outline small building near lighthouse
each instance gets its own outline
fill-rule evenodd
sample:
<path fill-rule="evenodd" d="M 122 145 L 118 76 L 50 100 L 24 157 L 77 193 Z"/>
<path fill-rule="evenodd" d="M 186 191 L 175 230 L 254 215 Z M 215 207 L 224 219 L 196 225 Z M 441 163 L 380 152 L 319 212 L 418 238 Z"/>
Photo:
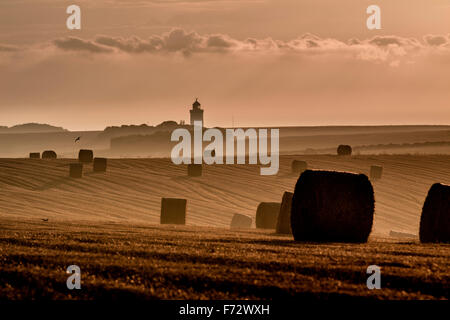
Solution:
<path fill-rule="evenodd" d="M 194 121 L 201 121 L 204 126 L 203 118 L 203 115 L 204 111 L 205 110 L 201 109 L 201 105 L 198 101 L 198 97 L 193 104 L 192 107 L 192 108 L 190 111 L 190 124 L 193 125 L 194 125 Z"/>

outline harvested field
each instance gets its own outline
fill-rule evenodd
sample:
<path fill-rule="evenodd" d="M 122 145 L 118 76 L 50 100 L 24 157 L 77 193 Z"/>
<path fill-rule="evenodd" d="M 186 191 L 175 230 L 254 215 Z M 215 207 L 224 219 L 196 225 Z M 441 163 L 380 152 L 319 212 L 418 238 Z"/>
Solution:
<path fill-rule="evenodd" d="M 159 224 L 161 197 L 187 198 L 189 205 L 186 225 L 223 227 L 228 229 L 234 213 L 240 213 L 255 218 L 256 208 L 260 202 L 279 202 L 285 191 L 293 192 L 298 176 L 291 174 L 291 162 L 299 156 L 280 156 L 280 172 L 274 176 L 260 176 L 258 165 L 222 165 L 204 166 L 202 177 L 191 179 L 186 176 L 186 167 L 173 165 L 169 159 L 108 159 L 108 173 L 99 175 L 92 172 L 92 164 L 86 164 L 84 179 L 74 180 L 68 177 L 68 166 L 75 160 L 65 159 L 48 160 L 30 159 L 0 159 L 0 216 L 17 219 L 32 218 L 48 218 L 52 221 L 69 221 L 78 220 Z M 391 230 L 418 235 L 420 217 L 425 198 L 432 184 L 438 181 L 444 184 L 450 184 L 450 155 L 392 155 L 340 157 L 333 155 L 302 156 L 311 169 L 346 171 L 369 174 L 370 164 L 376 163 L 384 167 L 384 178 L 373 183 L 376 201 L 373 234 L 387 236 Z"/>
<path fill-rule="evenodd" d="M 0 222 L 0 299 L 122 299 L 235 299 L 318 298 L 353 297 L 391 299 L 434 299 L 449 298 L 450 282 L 450 245 L 429 245 L 411 241 L 397 242 L 382 238 L 375 238 L 365 244 L 330 244 L 296 243 L 290 237 L 276 236 L 270 231 L 253 230 L 233 231 L 220 228 L 117 223 L 54 223 L 27 219 L 19 222 L 2 218 Z M 380 266 L 382 274 L 382 290 L 368 290 L 366 286 L 366 268 L 373 264 Z M 74 263 L 81 268 L 82 289 L 70 291 L 66 288 L 67 275 L 64 270 Z"/>

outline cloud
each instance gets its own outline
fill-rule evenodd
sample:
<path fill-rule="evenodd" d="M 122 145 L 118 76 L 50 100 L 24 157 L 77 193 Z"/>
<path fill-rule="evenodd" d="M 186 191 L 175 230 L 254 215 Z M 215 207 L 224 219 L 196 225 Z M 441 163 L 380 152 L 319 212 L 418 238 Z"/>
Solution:
<path fill-rule="evenodd" d="M 322 38 L 316 35 L 307 33 L 289 41 L 276 40 L 271 38 L 259 39 L 253 38 L 237 39 L 225 34 L 209 34 L 203 35 L 193 31 L 187 31 L 183 29 L 175 29 L 160 35 L 153 35 L 145 39 L 135 36 L 129 38 L 100 35 L 93 39 L 84 39 L 73 37 L 60 38 L 52 41 L 54 47 L 65 52 L 82 52 L 92 54 L 146 54 L 161 55 L 180 54 L 188 58 L 194 54 L 219 53 L 245 56 L 249 54 L 272 55 L 322 56 L 329 55 L 379 63 L 385 62 L 389 65 L 396 66 L 402 63 L 402 58 L 410 64 L 417 56 L 429 54 L 435 51 L 450 56 L 450 41 L 447 36 L 439 35 L 425 35 L 422 41 L 412 38 L 391 35 L 377 36 L 363 40 L 352 38 L 346 42 L 332 38 Z M 12 52 L 19 49 L 13 46 L 0 45 L 0 51 Z"/>
<path fill-rule="evenodd" d="M 96 43 L 107 47 L 128 53 L 151 53 L 156 52 L 161 50 L 164 44 L 161 38 L 157 37 L 154 37 L 148 40 L 143 40 L 136 37 L 133 37 L 129 39 L 119 38 L 121 37 L 98 36 L 95 40 Z"/>
<path fill-rule="evenodd" d="M 21 50 L 18 47 L 10 45 L 4 44 L 0 44 L 0 52 L 13 52 Z"/>
<path fill-rule="evenodd" d="M 426 35 L 425 37 L 424 35 L 424 40 L 428 45 L 433 46 L 441 46 L 448 45 L 449 43 L 449 38 L 445 37 L 447 36 L 439 35 Z"/>
<path fill-rule="evenodd" d="M 68 37 L 61 39 L 57 39 L 53 41 L 54 45 L 58 48 L 67 51 L 84 51 L 92 53 L 102 53 L 111 52 L 112 50 L 108 48 L 88 40 L 85 40 L 74 37 Z"/>
<path fill-rule="evenodd" d="M 175 29 L 170 32 L 164 34 L 160 36 L 156 35 L 146 39 L 141 39 L 137 37 L 132 37 L 128 39 L 119 37 L 100 36 L 95 39 L 95 43 L 109 48 L 128 53 L 147 53 L 170 52 L 181 52 L 185 54 L 189 54 L 197 52 L 204 52 L 225 51 L 237 46 L 238 42 L 226 35 L 217 34 L 202 36 L 195 32 L 188 32 L 182 29 Z"/>
<path fill-rule="evenodd" d="M 421 44 L 417 39 L 411 38 L 406 38 L 398 36 L 376 36 L 371 39 L 367 41 L 367 43 L 380 47 L 396 46 L 401 47 L 419 48 L 423 46 Z"/>

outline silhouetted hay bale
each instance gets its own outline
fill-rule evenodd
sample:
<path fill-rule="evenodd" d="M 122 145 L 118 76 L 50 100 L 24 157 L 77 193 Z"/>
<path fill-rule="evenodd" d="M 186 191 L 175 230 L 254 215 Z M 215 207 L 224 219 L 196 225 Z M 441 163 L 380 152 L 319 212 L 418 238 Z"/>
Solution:
<path fill-rule="evenodd" d="M 184 225 L 186 220 L 186 211 L 187 201 L 186 199 L 166 198 L 162 198 L 161 203 L 161 207 L 160 224 L 180 224 Z"/>
<path fill-rule="evenodd" d="M 79 152 L 78 159 L 80 162 L 87 163 L 91 163 L 93 160 L 93 151 L 91 150 L 81 149 Z"/>
<path fill-rule="evenodd" d="M 56 152 L 55 152 L 51 150 L 47 150 L 42 153 L 42 159 L 56 159 L 57 157 L 57 156 Z"/>
<path fill-rule="evenodd" d="M 351 155 L 352 153 L 352 147 L 348 145 L 339 145 L 337 149 L 337 154 L 340 155 Z"/>
<path fill-rule="evenodd" d="M 372 185 L 366 175 L 340 172 L 306 170 L 297 181 L 292 202 L 291 217 L 291 226 L 294 239 L 298 241 L 333 242 L 366 242 L 372 229 L 374 210 L 374 194 Z"/>
<path fill-rule="evenodd" d="M 370 179 L 373 180 L 381 179 L 383 171 L 383 167 L 379 166 L 371 166 L 370 171 Z"/>
<path fill-rule="evenodd" d="M 232 219 L 231 221 L 230 228 L 251 228 L 252 222 L 252 218 L 248 216 L 240 214 L 235 214 Z"/>
<path fill-rule="evenodd" d="M 40 153 L 36 152 L 37 153 L 30 153 L 29 156 L 30 159 L 40 159 L 41 155 L 40 157 Z"/>
<path fill-rule="evenodd" d="M 193 177 L 195 177 L 202 176 L 202 165 L 200 164 L 189 164 L 188 167 L 188 176 Z"/>
<path fill-rule="evenodd" d="M 278 215 L 280 211 L 281 204 L 276 202 L 263 202 L 258 205 L 256 216 L 256 228 L 267 229 L 275 229 L 277 224 Z"/>
<path fill-rule="evenodd" d="M 96 172 L 106 172 L 107 168 L 107 159 L 105 158 L 94 158 L 93 167 L 93 171 Z"/>
<path fill-rule="evenodd" d="M 423 207 L 421 216 L 419 236 L 421 242 L 431 242 L 436 243 L 440 242 L 445 243 L 450 243 L 450 186 L 437 183 L 430 188 Z"/>
<path fill-rule="evenodd" d="M 297 160 L 293 160 L 291 165 L 292 173 L 296 173 L 300 174 L 301 173 L 307 169 L 307 162 L 305 161 Z"/>
<path fill-rule="evenodd" d="M 70 166 L 70 171 L 69 173 L 70 177 L 75 178 L 81 178 L 82 176 L 83 168 L 83 164 L 79 163 L 71 163 Z"/>
<path fill-rule="evenodd" d="M 284 192 L 278 217 L 276 229 L 276 232 L 282 234 L 290 234 L 292 233 L 291 228 L 291 221 L 290 223 L 291 215 L 291 207 L 292 203 L 293 193 L 289 192 Z"/>

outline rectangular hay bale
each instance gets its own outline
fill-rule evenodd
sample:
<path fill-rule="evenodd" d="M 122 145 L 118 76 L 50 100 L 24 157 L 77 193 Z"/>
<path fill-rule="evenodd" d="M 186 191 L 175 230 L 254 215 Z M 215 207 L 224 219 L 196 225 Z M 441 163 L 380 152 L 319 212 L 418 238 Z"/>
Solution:
<path fill-rule="evenodd" d="M 93 171 L 96 172 L 106 172 L 107 168 L 107 159 L 105 158 L 94 158 L 93 167 Z"/>
<path fill-rule="evenodd" d="M 372 180 L 376 180 L 381 179 L 383 171 L 383 167 L 379 166 L 371 166 L 370 169 L 370 179 Z"/>
<path fill-rule="evenodd" d="M 83 168 L 83 164 L 79 163 L 71 163 L 70 165 L 69 176 L 73 178 L 81 178 L 82 176 Z"/>
<path fill-rule="evenodd" d="M 202 165 L 200 164 L 189 164 L 187 168 L 188 172 L 188 176 L 193 177 L 197 177 L 202 176 Z"/>
<path fill-rule="evenodd" d="M 168 198 L 161 198 L 161 207 L 160 224 L 176 224 L 185 225 L 186 221 L 186 213 L 187 201 L 186 199 Z"/>

